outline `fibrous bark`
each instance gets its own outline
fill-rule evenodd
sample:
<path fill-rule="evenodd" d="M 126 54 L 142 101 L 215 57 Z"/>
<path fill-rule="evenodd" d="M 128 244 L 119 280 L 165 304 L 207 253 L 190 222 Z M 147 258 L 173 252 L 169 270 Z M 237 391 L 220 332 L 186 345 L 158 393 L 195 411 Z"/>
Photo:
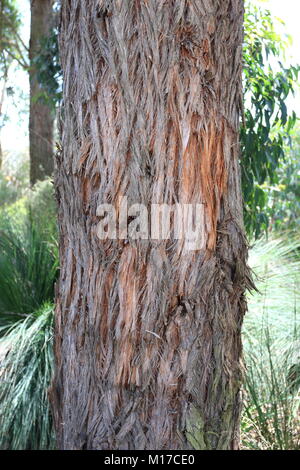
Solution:
<path fill-rule="evenodd" d="M 30 64 L 29 74 L 30 88 L 30 105 L 29 128 L 30 177 L 31 186 L 38 180 L 42 180 L 46 177 L 52 175 L 54 167 L 53 137 L 54 117 L 53 112 L 45 100 L 45 90 L 38 80 L 35 59 L 40 50 L 42 40 L 47 37 L 53 26 L 53 14 L 52 10 L 53 4 L 53 0 L 31 0 L 31 15 L 30 48 L 29 52 Z"/>
<path fill-rule="evenodd" d="M 62 154 L 58 156 L 56 182 L 61 240 L 61 276 L 57 295 L 55 351 L 56 371 L 51 393 L 59 447 L 63 449 L 237 449 L 239 441 L 240 390 L 242 373 L 241 326 L 246 307 L 244 295 L 249 279 L 246 262 L 247 248 L 243 230 L 238 143 L 241 90 L 243 0 L 86 0 L 62 0 L 60 44 L 64 81 Z M 100 240 L 97 236 L 97 206 L 103 203 L 112 203 L 117 207 L 120 196 L 127 196 L 129 203 L 157 204 L 204 203 L 204 247 L 197 251 L 183 251 L 184 240 Z"/>

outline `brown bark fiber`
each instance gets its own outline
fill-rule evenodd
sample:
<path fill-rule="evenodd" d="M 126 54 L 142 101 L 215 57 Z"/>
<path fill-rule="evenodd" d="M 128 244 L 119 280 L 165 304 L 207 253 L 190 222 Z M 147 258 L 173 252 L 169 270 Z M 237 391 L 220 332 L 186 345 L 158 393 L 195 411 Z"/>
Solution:
<path fill-rule="evenodd" d="M 53 407 L 59 447 L 63 449 L 237 449 L 239 444 L 240 391 L 242 372 L 241 326 L 246 307 L 245 290 L 250 281 L 246 263 L 247 247 L 243 231 L 239 162 L 239 108 L 241 90 L 243 0 L 85 0 L 62 0 L 60 44 L 64 81 L 62 152 L 57 159 L 56 185 L 59 208 L 61 273 L 57 296 L 55 349 L 56 371 L 50 394 Z M 136 203 L 203 203 L 205 248 L 185 253 L 182 240 L 112 240 L 100 241 L 96 235 L 98 205 L 102 203 L 118 204 L 119 197 L 127 195 L 129 204 Z"/>

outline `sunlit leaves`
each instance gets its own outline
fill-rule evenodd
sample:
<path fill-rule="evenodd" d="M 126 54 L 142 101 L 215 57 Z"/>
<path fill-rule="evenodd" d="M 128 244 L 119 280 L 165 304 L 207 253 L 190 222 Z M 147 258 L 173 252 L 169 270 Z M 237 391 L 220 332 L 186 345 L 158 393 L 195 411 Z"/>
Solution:
<path fill-rule="evenodd" d="M 244 124 L 241 130 L 241 149 L 242 181 L 244 197 L 245 215 L 245 223 L 249 235 L 257 237 L 264 230 L 268 229 L 267 192 L 260 187 L 267 182 L 274 184 L 278 182 L 277 169 L 284 156 L 284 146 L 296 121 L 296 115 L 287 109 L 286 99 L 293 90 L 298 77 L 299 67 L 292 66 L 284 67 L 282 62 L 289 38 L 283 38 L 276 33 L 274 23 L 270 13 L 255 6 L 248 1 L 245 18 L 244 67 L 244 80 L 245 102 Z"/>
<path fill-rule="evenodd" d="M 16 61 L 24 68 L 28 68 L 27 53 L 27 49 L 19 33 L 22 21 L 17 6 L 17 2 L 14 0 L 0 0 L 0 32 L 1 30 L 0 39 L 0 78 L 6 77 L 9 65 L 12 61 Z"/>

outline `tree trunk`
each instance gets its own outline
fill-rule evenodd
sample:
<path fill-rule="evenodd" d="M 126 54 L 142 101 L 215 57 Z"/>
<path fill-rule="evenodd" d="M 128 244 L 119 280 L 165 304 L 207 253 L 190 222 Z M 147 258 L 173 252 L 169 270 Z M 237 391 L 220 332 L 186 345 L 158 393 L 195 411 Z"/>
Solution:
<path fill-rule="evenodd" d="M 250 281 L 246 260 L 247 248 L 243 230 L 239 161 L 239 114 L 241 100 L 243 0 L 134 0 L 62 0 L 60 44 L 64 81 L 62 152 L 57 159 L 56 189 L 59 206 L 61 273 L 57 297 L 55 346 L 56 372 L 50 394 L 54 413 L 59 449 L 238 449 L 239 443 L 240 391 L 243 367 L 242 362 L 241 327 L 246 307 L 245 290 Z M 202 248 L 195 251 L 184 250 L 186 240 L 100 240 L 97 236 L 97 207 L 104 202 L 118 206 L 120 196 L 127 196 L 129 203 L 153 204 L 198 203 L 203 205 Z"/>
<path fill-rule="evenodd" d="M 52 13 L 53 0 L 31 0 L 31 15 L 30 48 L 29 54 L 30 62 L 29 76 L 30 86 L 30 110 L 29 125 L 30 181 L 32 186 L 36 181 L 41 180 L 48 176 L 52 175 L 54 167 L 53 154 L 53 137 L 54 117 L 52 111 L 45 101 L 44 97 L 45 91 L 38 81 L 34 60 L 40 49 L 41 45 L 41 40 L 49 34 L 52 26 L 53 12 Z"/>

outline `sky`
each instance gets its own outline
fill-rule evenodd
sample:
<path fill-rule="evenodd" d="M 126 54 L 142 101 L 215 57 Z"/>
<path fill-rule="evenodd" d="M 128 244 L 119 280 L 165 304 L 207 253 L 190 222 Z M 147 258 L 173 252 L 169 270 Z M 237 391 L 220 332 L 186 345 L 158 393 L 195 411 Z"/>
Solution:
<path fill-rule="evenodd" d="M 12 98 L 6 99 L 4 109 L 10 118 L 1 131 L 1 141 L 3 152 L 8 154 L 10 159 L 17 159 L 19 154 L 28 151 L 28 138 L 26 110 L 26 105 L 24 100 L 18 100 L 15 94 L 14 103 Z M 258 3 L 270 10 L 273 16 L 278 17 L 285 22 L 281 32 L 288 34 L 292 37 L 293 41 L 287 52 L 287 63 L 300 64 L 300 27 L 299 23 L 300 13 L 300 0 L 252 0 L 256 3 Z M 9 82 L 9 86 L 15 87 L 22 91 L 25 97 L 29 92 L 28 76 L 26 72 L 12 69 Z M 30 8 L 28 0 L 18 0 L 19 7 L 23 15 L 24 21 L 22 36 L 29 41 Z M 291 97 L 288 103 L 288 108 L 294 109 L 300 117 L 300 90 L 296 94 L 295 98 Z"/>

